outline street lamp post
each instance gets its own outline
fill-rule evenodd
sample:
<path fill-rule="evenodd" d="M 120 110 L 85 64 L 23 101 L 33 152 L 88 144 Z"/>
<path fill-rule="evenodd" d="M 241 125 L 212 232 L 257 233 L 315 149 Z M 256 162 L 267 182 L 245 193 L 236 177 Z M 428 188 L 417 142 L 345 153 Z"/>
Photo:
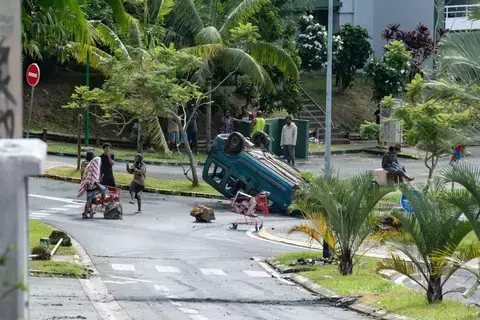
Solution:
<path fill-rule="evenodd" d="M 328 7 L 328 27 L 327 34 L 328 38 L 327 47 L 327 68 L 326 91 L 326 112 L 325 135 L 325 160 L 324 175 L 325 179 L 330 179 L 331 171 L 331 125 L 332 127 L 331 118 L 332 88 L 332 83 L 333 43 L 333 0 L 329 0 Z M 325 241 L 323 241 L 323 254 L 324 258 L 329 258 L 332 254 L 331 249 Z"/>

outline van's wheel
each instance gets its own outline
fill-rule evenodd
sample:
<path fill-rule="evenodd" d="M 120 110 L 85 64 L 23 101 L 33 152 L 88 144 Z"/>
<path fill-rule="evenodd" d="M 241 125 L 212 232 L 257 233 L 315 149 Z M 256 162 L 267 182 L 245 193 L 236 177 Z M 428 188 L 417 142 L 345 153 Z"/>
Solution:
<path fill-rule="evenodd" d="M 233 132 L 235 133 L 230 134 L 226 142 L 226 151 L 227 153 L 232 155 L 236 155 L 243 151 L 245 147 L 246 142 L 244 136 L 237 132 Z"/>

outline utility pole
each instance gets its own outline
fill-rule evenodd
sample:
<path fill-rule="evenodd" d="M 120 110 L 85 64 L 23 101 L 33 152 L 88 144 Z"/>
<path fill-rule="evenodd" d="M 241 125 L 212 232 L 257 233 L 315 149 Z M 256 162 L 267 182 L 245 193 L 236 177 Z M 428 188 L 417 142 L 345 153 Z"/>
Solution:
<path fill-rule="evenodd" d="M 28 258 L 28 176 L 41 174 L 44 168 L 46 157 L 46 144 L 38 139 L 21 139 L 23 130 L 22 125 L 23 105 L 22 84 L 23 80 L 21 34 L 22 29 L 21 20 L 21 1 L 15 0 L 0 0 L 0 19 L 1 23 L 0 32 L 0 168 L 2 175 L 0 182 L 0 244 L 0 319 L 8 320 L 28 319 L 28 277 L 29 273 Z"/>
<path fill-rule="evenodd" d="M 84 146 L 87 147 L 89 146 L 89 105 L 87 105 L 86 109 L 85 120 L 85 124 L 84 122 L 85 129 Z M 86 85 L 89 90 L 90 87 L 89 75 L 90 71 L 90 59 L 89 52 L 87 52 L 86 69 Z"/>
<path fill-rule="evenodd" d="M 330 179 L 331 173 L 331 127 L 332 125 L 331 120 L 332 88 L 332 75 L 333 53 L 333 0 L 329 0 L 328 7 L 328 21 L 327 34 L 328 38 L 327 47 L 327 68 L 326 91 L 326 112 L 325 135 L 325 159 L 324 176 L 326 180 Z M 331 249 L 325 241 L 323 241 L 323 257 L 328 258 L 332 256 Z"/>

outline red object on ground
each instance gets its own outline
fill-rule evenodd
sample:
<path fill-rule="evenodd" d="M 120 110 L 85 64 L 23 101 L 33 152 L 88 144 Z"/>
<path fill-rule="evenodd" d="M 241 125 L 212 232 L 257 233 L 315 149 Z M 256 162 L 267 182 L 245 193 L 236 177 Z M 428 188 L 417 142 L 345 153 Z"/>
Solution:
<path fill-rule="evenodd" d="M 40 77 L 40 70 L 39 66 L 35 63 L 32 64 L 31 63 L 27 69 L 26 76 L 27 83 L 32 87 L 34 87 L 39 83 Z"/>

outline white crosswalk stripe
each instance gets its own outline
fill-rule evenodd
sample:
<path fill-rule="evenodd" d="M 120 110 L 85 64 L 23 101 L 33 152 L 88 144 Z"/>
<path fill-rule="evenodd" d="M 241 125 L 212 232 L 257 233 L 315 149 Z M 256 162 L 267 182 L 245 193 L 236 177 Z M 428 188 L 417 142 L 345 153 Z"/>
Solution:
<path fill-rule="evenodd" d="M 180 273 L 180 270 L 178 268 L 170 266 L 155 266 L 155 267 L 158 272 L 165 273 Z"/>
<path fill-rule="evenodd" d="M 133 265 L 129 264 L 111 264 L 112 269 L 119 271 L 135 271 L 135 267 Z"/>
<path fill-rule="evenodd" d="M 51 208 L 51 210 L 60 211 L 68 211 L 71 209 L 67 208 Z"/>
<path fill-rule="evenodd" d="M 272 277 L 267 273 L 268 272 L 262 271 L 244 270 L 243 272 L 249 276 L 252 277 Z"/>
<path fill-rule="evenodd" d="M 226 274 L 223 270 L 219 269 L 208 269 L 200 268 L 200 271 L 206 275 L 213 275 L 226 276 Z"/>
<path fill-rule="evenodd" d="M 80 204 L 73 204 L 69 205 L 62 206 L 65 208 L 74 208 L 72 209 L 81 208 L 85 206 L 81 204 Z"/>

